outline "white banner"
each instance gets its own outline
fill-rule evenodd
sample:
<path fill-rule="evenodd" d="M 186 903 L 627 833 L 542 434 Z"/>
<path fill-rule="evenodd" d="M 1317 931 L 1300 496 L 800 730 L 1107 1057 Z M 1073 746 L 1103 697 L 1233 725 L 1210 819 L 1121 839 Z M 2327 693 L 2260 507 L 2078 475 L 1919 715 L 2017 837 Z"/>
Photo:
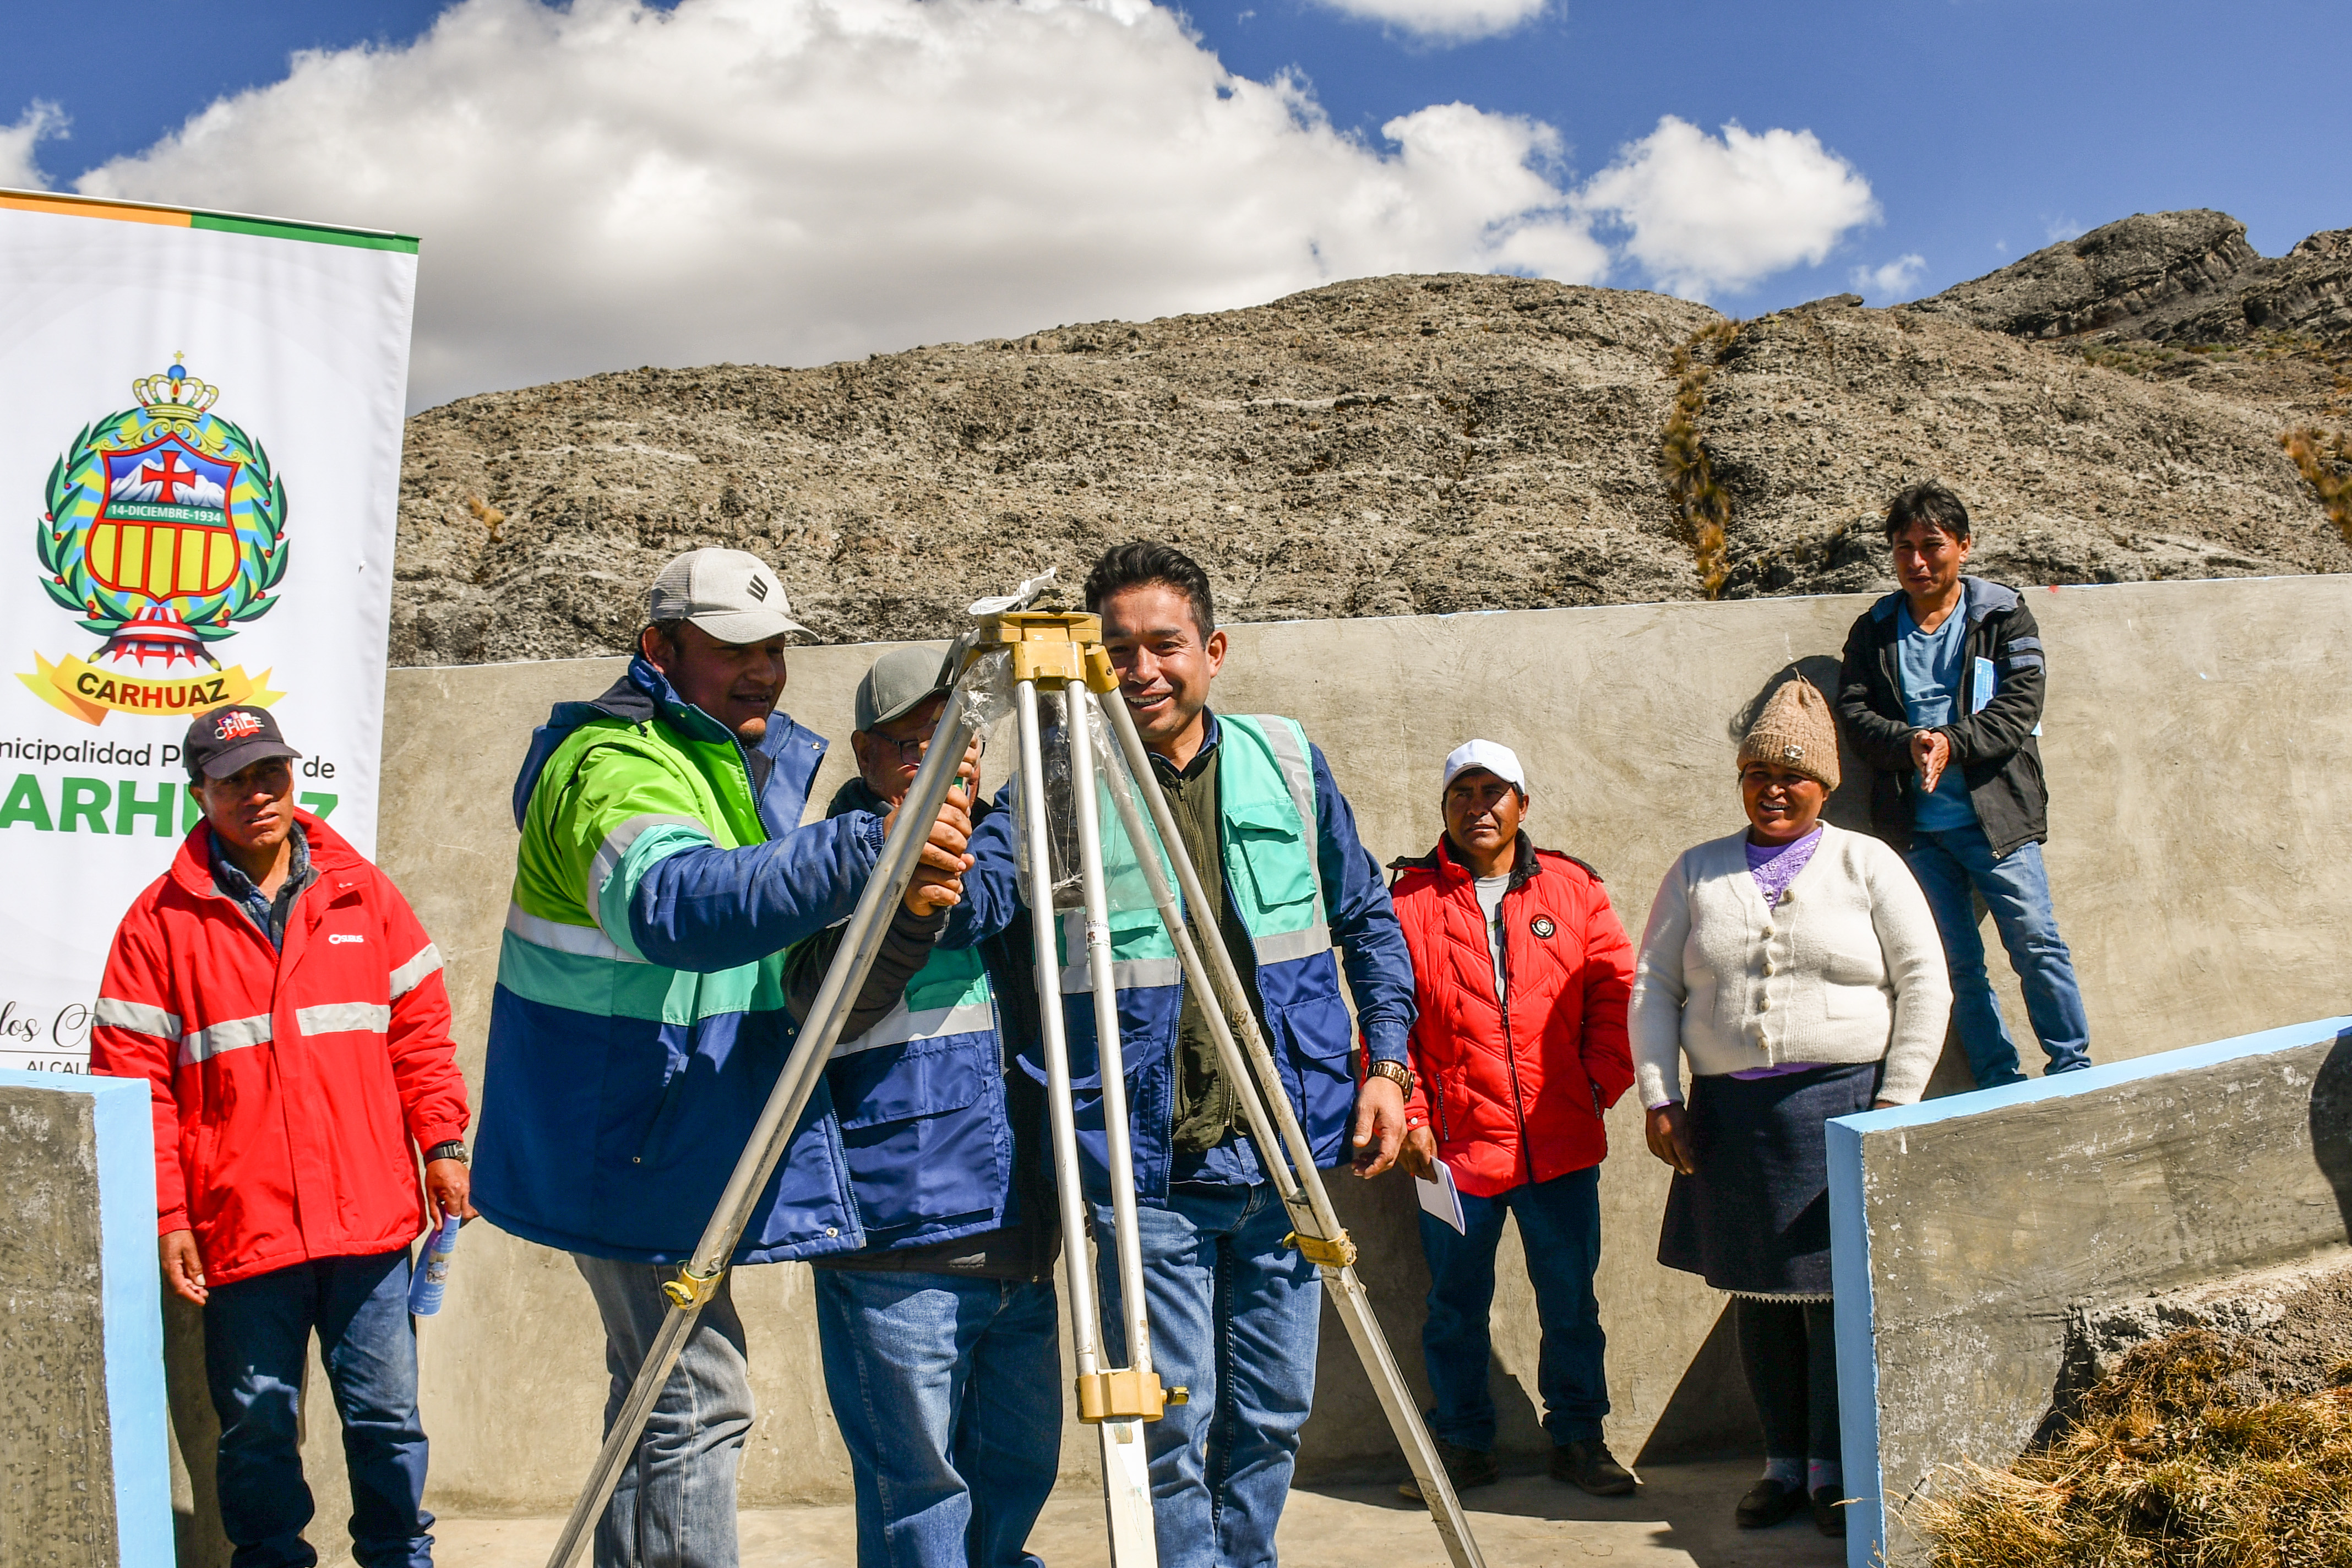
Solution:
<path fill-rule="evenodd" d="M 228 701 L 268 705 L 297 750 L 297 800 L 373 858 L 394 537 L 417 246 L 402 237 L 68 197 L 0 193 L 0 1068 L 84 1070 L 89 1012 L 113 930 L 132 900 L 166 868 L 195 816 L 179 750 L 192 716 Z"/>

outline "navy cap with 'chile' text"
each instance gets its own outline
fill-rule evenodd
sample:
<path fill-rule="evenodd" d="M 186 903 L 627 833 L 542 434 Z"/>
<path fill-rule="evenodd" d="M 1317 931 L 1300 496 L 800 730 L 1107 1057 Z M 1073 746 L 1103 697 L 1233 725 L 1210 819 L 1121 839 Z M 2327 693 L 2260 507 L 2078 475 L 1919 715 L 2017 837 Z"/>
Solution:
<path fill-rule="evenodd" d="M 263 707 L 231 704 L 199 715 L 192 721 L 184 743 L 184 759 L 192 783 L 203 778 L 224 780 L 255 763 L 274 758 L 299 758 L 303 754 L 286 744 L 274 717 Z"/>

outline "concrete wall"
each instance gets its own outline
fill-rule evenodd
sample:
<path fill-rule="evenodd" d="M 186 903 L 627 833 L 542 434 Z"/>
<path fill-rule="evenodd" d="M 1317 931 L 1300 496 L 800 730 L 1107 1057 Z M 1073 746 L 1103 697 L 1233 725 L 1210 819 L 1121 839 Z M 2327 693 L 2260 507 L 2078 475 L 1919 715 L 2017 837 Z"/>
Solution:
<path fill-rule="evenodd" d="M 2352 778 L 2352 579 L 2322 577 L 2033 590 L 2053 669 L 2043 750 L 2054 795 L 2050 862 L 2060 918 L 2079 959 L 2098 1058 L 2115 1059 L 2338 1011 L 2338 938 L 2352 914 L 2339 843 Z M 1680 849 L 1741 824 L 1731 769 L 1738 718 L 1792 661 L 1824 681 L 1864 597 L 1844 596 L 1235 626 L 1218 706 L 1296 714 L 1325 750 L 1380 858 L 1424 851 L 1439 832 L 1434 769 L 1447 749 L 1475 734 L 1513 744 L 1532 770 L 1534 835 L 1596 864 L 1637 939 L 1656 883 Z M 594 1450 L 604 1388 L 597 1321 L 569 1261 L 479 1226 L 467 1229 L 445 1313 L 421 1326 L 426 1415 L 434 1443 L 432 1507 L 449 1511 L 552 1511 L 567 1506 Z M 387 698 L 383 858 L 447 955 L 464 1067 L 476 1083 L 513 854 L 508 792 L 530 731 L 554 700 L 602 690 L 618 660 L 394 670 Z M 1612 1114 L 1600 1294 L 1612 1339 L 1612 1441 L 1622 1455 L 1710 1447 L 1753 1430 L 1708 1289 L 1653 1262 L 1667 1171 L 1646 1154 L 1631 1101 Z M 761 1408 L 742 1473 L 746 1506 L 846 1498 L 846 1462 L 824 1407 L 804 1268 L 779 1265 L 738 1275 Z M 1400 1358 L 1416 1379 L 1424 1276 L 1403 1181 L 1364 1184 L 1342 1174 L 1333 1182 L 1367 1258 L 1361 1268 Z M 1325 1333 L 1318 1408 L 1307 1432 L 1303 1476 L 1402 1472 L 1370 1392 L 1336 1323 Z M 1514 1239 L 1506 1239 L 1496 1339 L 1507 1447 L 1533 1455 L 1536 1319 Z M 816 798 L 846 774 L 851 689 L 877 647 L 798 651 L 785 707 L 836 743 Z M 1832 816 L 1851 825 L 1868 792 L 1852 761 Z M 1065 1441 L 1066 1477 L 1091 1470 L 1091 1443 Z M 2006 996 L 2014 1028 L 2025 1030 L 2012 985 Z M 339 1521 L 323 1477 L 320 1518 Z M 326 1460 L 331 1413 L 312 1439 Z"/>
<path fill-rule="evenodd" d="M 2352 1207 L 2352 1018 L 2337 1017 L 1969 1096 L 1843 1119 L 1831 1125 L 1832 1199 L 1838 1270 L 1840 1365 L 1849 1486 L 1861 1499 L 1850 1521 L 1849 1563 L 1874 1563 L 1883 1530 L 1886 1562 L 1925 1563 L 1927 1548 L 1905 1524 L 1905 1507 L 1946 1484 L 1956 1463 L 2006 1464 L 2044 1426 L 2064 1371 L 2069 1320 L 2180 1288 L 2345 1249 Z"/>
<path fill-rule="evenodd" d="M 0 1071 L 0 1191 L 8 1196 L 7 1224 L 0 1226 L 0 1563 L 26 1568 L 102 1568 L 158 1562 L 169 1551 L 172 1525 L 163 1400 L 153 1370 L 162 1353 L 157 1311 L 153 1148 L 146 1084 L 12 1070 Z"/>

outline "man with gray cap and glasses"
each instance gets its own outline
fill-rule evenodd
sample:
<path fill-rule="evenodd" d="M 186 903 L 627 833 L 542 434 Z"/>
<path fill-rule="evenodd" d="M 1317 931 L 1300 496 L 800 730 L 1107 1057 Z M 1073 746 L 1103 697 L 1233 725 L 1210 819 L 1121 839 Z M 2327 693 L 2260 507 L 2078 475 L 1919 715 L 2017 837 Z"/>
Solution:
<path fill-rule="evenodd" d="M 1062 1415 L 1057 1303 L 1051 1277 L 1059 1242 L 1042 1088 L 1012 1066 L 1013 1052 L 1038 1034 L 1027 920 L 969 949 L 935 949 L 945 913 L 919 917 L 898 912 L 826 1070 L 868 1239 L 861 1250 L 816 1257 L 816 1312 L 826 1385 L 854 1472 L 859 1563 L 866 1568 L 1024 1568 L 1027 1537 L 1056 1479 Z M 878 658 L 856 689 L 853 743 L 860 771 L 834 795 L 827 815 L 887 811 L 905 796 L 945 706 L 950 675 L 936 648 L 899 647 Z M 838 927 L 797 946 L 787 962 L 787 1004 L 800 1016 L 810 1006 L 841 939 Z M 922 1188 L 928 1217 L 909 1226 L 901 1219 L 906 1187 Z"/>
<path fill-rule="evenodd" d="M 652 1344 L 667 1306 L 660 1287 L 690 1255 L 789 1053 L 797 1027 L 782 996 L 785 950 L 850 915 L 875 866 L 893 814 L 856 811 L 799 826 L 825 742 L 777 710 L 793 621 L 781 582 L 756 556 L 715 547 L 681 554 L 654 582 L 636 655 L 623 678 L 594 700 L 559 703 L 534 736 L 512 795 L 520 840 L 491 1015 L 473 1197 L 486 1218 L 517 1236 L 572 1253 L 605 1326 L 609 1426 Z M 723 1279 L 687 1342 L 595 1532 L 597 1568 L 729 1568 L 736 1563 L 736 1470 L 753 1414 L 741 1321 Z M 855 1251 L 876 1227 L 910 1231 L 951 1221 L 915 1190 L 881 1214 L 852 1192 L 841 1120 L 822 1083 L 730 1260 L 740 1265 Z M 970 803 L 960 788 L 942 808 L 902 903 L 908 917 L 930 917 L 959 900 Z"/>

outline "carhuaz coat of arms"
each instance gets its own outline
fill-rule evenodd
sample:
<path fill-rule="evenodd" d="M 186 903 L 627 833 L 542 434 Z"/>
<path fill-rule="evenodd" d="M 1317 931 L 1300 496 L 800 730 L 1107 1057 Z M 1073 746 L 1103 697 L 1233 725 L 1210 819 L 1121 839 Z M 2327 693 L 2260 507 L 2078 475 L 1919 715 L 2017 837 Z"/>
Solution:
<path fill-rule="evenodd" d="M 227 703 L 268 704 L 283 694 L 268 689 L 268 669 L 249 678 L 241 667 L 224 669 L 210 647 L 270 610 L 289 563 L 287 488 L 257 441 L 212 411 L 220 390 L 189 374 L 176 358 L 170 370 L 132 383 L 138 406 L 108 416 L 86 427 L 51 469 L 36 543 L 45 592 L 83 628 L 106 639 L 92 661 L 70 655 L 54 664 L 36 654 L 36 671 L 18 678 L 51 706 L 94 725 L 110 711 L 184 717 Z"/>

